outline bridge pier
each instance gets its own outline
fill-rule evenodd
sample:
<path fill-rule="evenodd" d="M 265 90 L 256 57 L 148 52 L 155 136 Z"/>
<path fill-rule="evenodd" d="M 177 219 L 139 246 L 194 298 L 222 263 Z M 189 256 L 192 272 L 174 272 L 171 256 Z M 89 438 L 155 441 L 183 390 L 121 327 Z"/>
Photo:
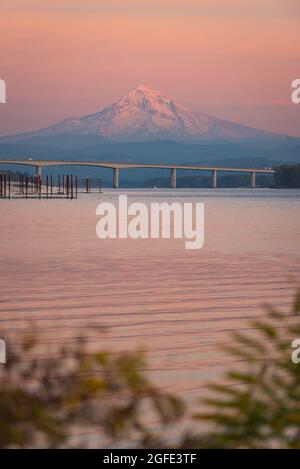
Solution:
<path fill-rule="evenodd" d="M 217 188 L 217 170 L 212 170 L 211 177 L 211 182 L 212 188 Z"/>
<path fill-rule="evenodd" d="M 176 188 L 176 170 L 175 168 L 171 168 L 170 173 L 171 171 L 170 182 L 170 187 L 174 189 Z"/>
<path fill-rule="evenodd" d="M 113 188 L 119 188 L 119 168 L 113 168 Z"/>
<path fill-rule="evenodd" d="M 256 188 L 256 174 L 255 172 L 251 172 L 251 188 Z"/>

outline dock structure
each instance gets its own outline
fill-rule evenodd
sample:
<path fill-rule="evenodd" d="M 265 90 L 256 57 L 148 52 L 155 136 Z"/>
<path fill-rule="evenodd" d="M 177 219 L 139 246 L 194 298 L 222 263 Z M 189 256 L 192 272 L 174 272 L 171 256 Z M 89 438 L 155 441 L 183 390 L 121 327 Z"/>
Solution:
<path fill-rule="evenodd" d="M 44 198 L 48 199 L 53 198 L 62 198 L 77 199 L 78 195 L 78 181 L 77 176 L 67 174 L 62 176 L 60 175 L 56 178 L 52 175 L 46 175 L 42 181 L 41 172 L 40 172 L 34 176 L 26 174 L 19 174 L 17 178 L 11 179 L 10 173 L 6 173 L 0 172 L 0 198 L 27 198 L 37 198 L 41 199 Z"/>
<path fill-rule="evenodd" d="M 1 172 L 0 175 L 0 197 L 3 198 L 7 198 L 9 199 L 11 195 L 11 181 L 10 174 L 6 174 L 6 172 Z"/>
<path fill-rule="evenodd" d="M 113 187 L 117 190 L 120 186 L 120 169 L 163 169 L 170 170 L 170 187 L 175 189 L 177 185 L 176 181 L 177 175 L 177 170 L 181 170 L 211 172 L 211 187 L 215 189 L 217 188 L 217 174 L 220 172 L 245 173 L 250 174 L 250 188 L 256 188 L 256 174 L 276 174 L 275 170 L 271 168 L 244 168 L 232 167 L 212 166 L 190 165 L 186 165 L 134 163 L 127 163 L 107 162 L 81 161 L 45 160 L 21 160 L 8 159 L 4 160 L 0 160 L 0 164 L 5 165 L 20 165 L 32 167 L 35 167 L 36 173 L 36 178 L 41 178 L 42 174 L 42 169 L 54 166 L 80 166 L 89 167 L 108 168 L 113 170 Z M 91 189 L 88 185 L 87 193 Z"/>

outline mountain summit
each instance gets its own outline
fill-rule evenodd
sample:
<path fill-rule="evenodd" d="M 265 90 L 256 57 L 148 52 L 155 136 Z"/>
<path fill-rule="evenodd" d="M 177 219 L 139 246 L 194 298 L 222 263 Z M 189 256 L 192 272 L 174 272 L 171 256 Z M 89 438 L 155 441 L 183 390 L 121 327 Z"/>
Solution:
<path fill-rule="evenodd" d="M 141 84 L 131 91 L 117 102 L 97 113 L 77 118 L 68 118 L 52 126 L 39 130 L 5 138 L 0 140 L 16 141 L 34 137 L 53 136 L 66 134 L 81 135 L 95 135 L 112 142 L 157 140 L 170 139 L 181 142 L 197 142 L 205 140 L 259 140 L 274 136 L 272 134 L 207 115 L 198 111 L 192 110 L 178 104 L 158 91 Z"/>

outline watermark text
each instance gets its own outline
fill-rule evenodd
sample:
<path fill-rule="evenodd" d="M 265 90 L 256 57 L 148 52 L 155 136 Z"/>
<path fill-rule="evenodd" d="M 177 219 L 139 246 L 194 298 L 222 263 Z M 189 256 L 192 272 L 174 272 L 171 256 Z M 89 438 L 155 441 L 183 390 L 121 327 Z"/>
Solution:
<path fill-rule="evenodd" d="M 2 339 L 0 339 L 0 363 L 4 364 L 5 362 L 6 364 L 6 344 L 4 340 Z"/>
<path fill-rule="evenodd" d="M 1 104 L 5 104 L 6 102 L 6 84 L 4 80 L 2 79 L 0 79 L 0 102 Z"/>
<path fill-rule="evenodd" d="M 299 104 L 300 102 L 300 78 L 298 79 L 293 80 L 292 85 L 291 85 L 294 90 L 293 91 L 291 95 L 291 97 L 292 103 L 297 104 Z"/>
<path fill-rule="evenodd" d="M 204 204 L 188 202 L 183 203 L 175 202 L 171 203 L 163 202 L 151 202 L 147 204 L 140 202 L 134 202 L 128 205 L 127 195 L 120 195 L 118 199 L 118 205 L 111 202 L 102 202 L 97 206 L 96 213 L 101 217 L 96 226 L 96 233 L 99 239 L 104 239 L 108 238 L 113 239 L 124 239 L 128 238 L 135 239 L 168 239 L 172 238 L 185 240 L 185 248 L 190 250 L 202 248 L 204 243 Z"/>
<path fill-rule="evenodd" d="M 291 358 L 293 363 L 295 364 L 299 364 L 300 362 L 300 339 L 294 339 L 291 345 L 293 349 L 295 349 L 292 353 Z"/>

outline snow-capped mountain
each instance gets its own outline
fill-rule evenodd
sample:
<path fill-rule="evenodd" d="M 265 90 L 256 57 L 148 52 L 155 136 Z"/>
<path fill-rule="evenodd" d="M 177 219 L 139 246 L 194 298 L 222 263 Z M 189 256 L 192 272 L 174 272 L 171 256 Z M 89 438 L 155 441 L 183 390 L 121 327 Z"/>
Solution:
<path fill-rule="evenodd" d="M 195 142 L 205 140 L 257 140 L 271 137 L 272 134 L 217 118 L 187 108 L 178 104 L 156 90 L 151 89 L 143 85 L 140 85 L 114 104 L 97 113 L 77 118 L 68 118 L 52 126 L 35 131 L 16 135 L 1 140 L 3 141 L 16 141 L 34 137 L 52 136 L 65 134 L 82 135 L 96 135 L 108 141 L 114 142 L 170 139 L 181 142 Z"/>

